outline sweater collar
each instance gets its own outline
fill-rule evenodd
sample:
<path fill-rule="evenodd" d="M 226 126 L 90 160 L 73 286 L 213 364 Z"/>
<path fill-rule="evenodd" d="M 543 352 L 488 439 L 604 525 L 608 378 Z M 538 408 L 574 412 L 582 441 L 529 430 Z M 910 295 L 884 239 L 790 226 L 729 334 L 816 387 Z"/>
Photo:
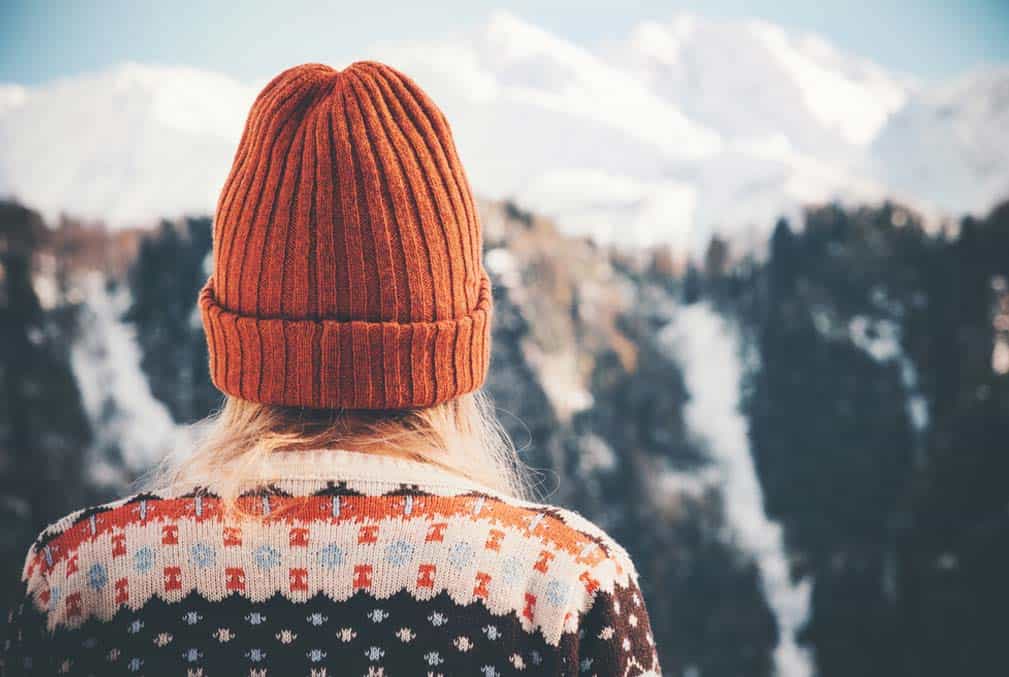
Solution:
<path fill-rule="evenodd" d="M 318 450 L 278 451 L 271 453 L 265 461 L 260 477 L 267 480 L 350 480 L 396 484 L 410 484 L 447 487 L 485 492 L 491 491 L 488 487 L 443 468 L 424 462 L 399 457 L 337 449 L 320 449 Z"/>

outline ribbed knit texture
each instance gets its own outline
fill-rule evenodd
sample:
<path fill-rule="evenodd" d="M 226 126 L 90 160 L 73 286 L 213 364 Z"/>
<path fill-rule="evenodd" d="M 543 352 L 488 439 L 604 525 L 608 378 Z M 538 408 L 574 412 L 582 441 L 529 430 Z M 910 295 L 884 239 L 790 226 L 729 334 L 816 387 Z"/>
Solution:
<path fill-rule="evenodd" d="M 478 388 L 485 379 L 489 354 L 491 299 L 489 280 L 481 264 L 481 231 L 474 203 L 446 118 L 422 90 L 406 76 L 380 63 L 358 62 L 341 71 L 317 63 L 286 70 L 270 82 L 254 101 L 232 168 L 219 198 L 214 229 L 214 273 L 200 294 L 200 307 L 208 340 L 211 376 L 218 389 L 240 398 L 269 404 L 320 408 L 391 409 L 430 406 Z"/>

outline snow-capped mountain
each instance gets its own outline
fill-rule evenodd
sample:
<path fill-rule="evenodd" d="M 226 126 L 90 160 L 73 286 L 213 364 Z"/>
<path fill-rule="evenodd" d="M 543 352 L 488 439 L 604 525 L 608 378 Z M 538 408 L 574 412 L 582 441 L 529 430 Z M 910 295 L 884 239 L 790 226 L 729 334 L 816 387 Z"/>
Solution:
<path fill-rule="evenodd" d="M 248 109 L 257 89 L 224 76 L 187 68 L 151 67 L 127 64 L 99 74 L 54 82 L 40 87 L 7 87 L 0 92 L 0 192 L 38 206 L 49 219 L 63 211 L 117 225 L 134 225 L 164 216 L 212 211 L 232 159 Z"/>
<path fill-rule="evenodd" d="M 841 53 L 815 35 L 792 35 L 781 27 L 762 21 L 732 22 L 702 19 L 683 13 L 667 23 L 647 22 L 640 24 L 621 48 L 630 67 L 645 75 L 652 89 L 681 108 L 691 118 L 704 121 L 726 137 L 743 139 L 773 136 L 787 130 L 797 151 L 817 154 L 867 145 L 892 113 L 903 104 L 907 96 L 906 86 L 873 63 Z"/>
<path fill-rule="evenodd" d="M 940 212 L 982 211 L 1009 191 L 1007 100 L 1009 73 L 971 77 L 951 85 L 923 86 L 835 48 L 816 36 L 796 34 L 766 22 L 712 20 L 682 13 L 665 22 L 643 22 L 620 40 L 590 47 L 570 42 L 504 12 L 495 12 L 483 26 L 463 35 L 437 40 L 375 45 L 366 55 L 332 54 L 335 66 L 358 56 L 381 59 L 409 73 L 440 103 L 454 127 L 461 153 L 477 192 L 491 198 L 507 197 L 558 220 L 565 229 L 630 246 L 666 242 L 682 252 L 702 247 L 713 229 L 739 233 L 795 211 L 801 204 L 831 200 L 873 202 L 892 196 Z M 0 194 L 13 195 L 53 216 L 62 210 L 119 224 L 133 224 L 183 212 L 210 212 L 236 146 L 244 117 L 261 82 L 247 83 L 194 69 L 127 64 L 99 74 L 32 87 L 0 86 Z"/>
<path fill-rule="evenodd" d="M 967 213 L 1009 196 L 1009 67 L 971 74 L 934 89 L 923 91 L 889 119 L 874 141 L 870 155 L 875 175 L 882 178 L 895 190 L 944 209 Z"/>
<path fill-rule="evenodd" d="M 766 222 L 802 203 L 829 199 L 876 200 L 886 193 L 882 184 L 860 178 L 854 170 L 868 138 L 905 97 L 904 87 L 871 64 L 843 56 L 815 38 L 793 38 L 780 28 L 760 22 L 716 22 L 684 14 L 665 24 L 650 22 L 639 25 L 626 40 L 591 51 L 549 34 L 501 11 L 480 32 L 448 42 L 382 45 L 375 52 L 415 75 L 447 109 L 477 188 L 491 197 L 512 196 L 532 208 L 607 241 L 635 244 L 670 242 L 681 249 L 703 246 L 713 228 L 736 229 Z"/>

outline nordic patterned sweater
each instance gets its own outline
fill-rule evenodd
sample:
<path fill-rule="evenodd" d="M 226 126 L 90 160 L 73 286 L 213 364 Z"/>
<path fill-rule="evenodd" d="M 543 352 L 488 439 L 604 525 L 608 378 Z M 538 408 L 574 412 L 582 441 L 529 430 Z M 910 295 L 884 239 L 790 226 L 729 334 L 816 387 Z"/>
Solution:
<path fill-rule="evenodd" d="M 268 476 L 277 478 L 239 499 L 258 519 L 224 519 L 217 498 L 199 490 L 139 495 L 72 514 L 43 531 L 28 553 L 24 570 L 25 600 L 13 613 L 4 655 L 4 674 L 149 675 L 282 677 L 504 675 L 655 675 L 661 672 L 634 566 L 625 551 L 601 530 L 572 511 L 508 498 L 477 484 L 420 462 L 342 451 L 275 453 Z"/>

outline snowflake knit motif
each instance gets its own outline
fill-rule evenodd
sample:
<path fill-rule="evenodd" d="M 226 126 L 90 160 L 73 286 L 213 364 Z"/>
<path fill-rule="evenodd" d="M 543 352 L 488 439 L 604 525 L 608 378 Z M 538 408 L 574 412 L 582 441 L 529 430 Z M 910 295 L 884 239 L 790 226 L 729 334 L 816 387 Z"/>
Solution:
<path fill-rule="evenodd" d="M 27 554 L 23 577 L 24 599 L 13 611 L 10 639 L 2 652 L 2 674 L 130 675 L 362 675 L 661 675 L 647 613 L 630 557 L 610 537 L 573 511 L 510 498 L 441 470 L 412 461 L 347 452 L 291 452 L 295 465 L 280 467 L 276 478 L 238 499 L 244 518 L 226 512 L 215 495 L 196 487 L 162 495 L 141 494 L 71 514 L 43 531 Z"/>

